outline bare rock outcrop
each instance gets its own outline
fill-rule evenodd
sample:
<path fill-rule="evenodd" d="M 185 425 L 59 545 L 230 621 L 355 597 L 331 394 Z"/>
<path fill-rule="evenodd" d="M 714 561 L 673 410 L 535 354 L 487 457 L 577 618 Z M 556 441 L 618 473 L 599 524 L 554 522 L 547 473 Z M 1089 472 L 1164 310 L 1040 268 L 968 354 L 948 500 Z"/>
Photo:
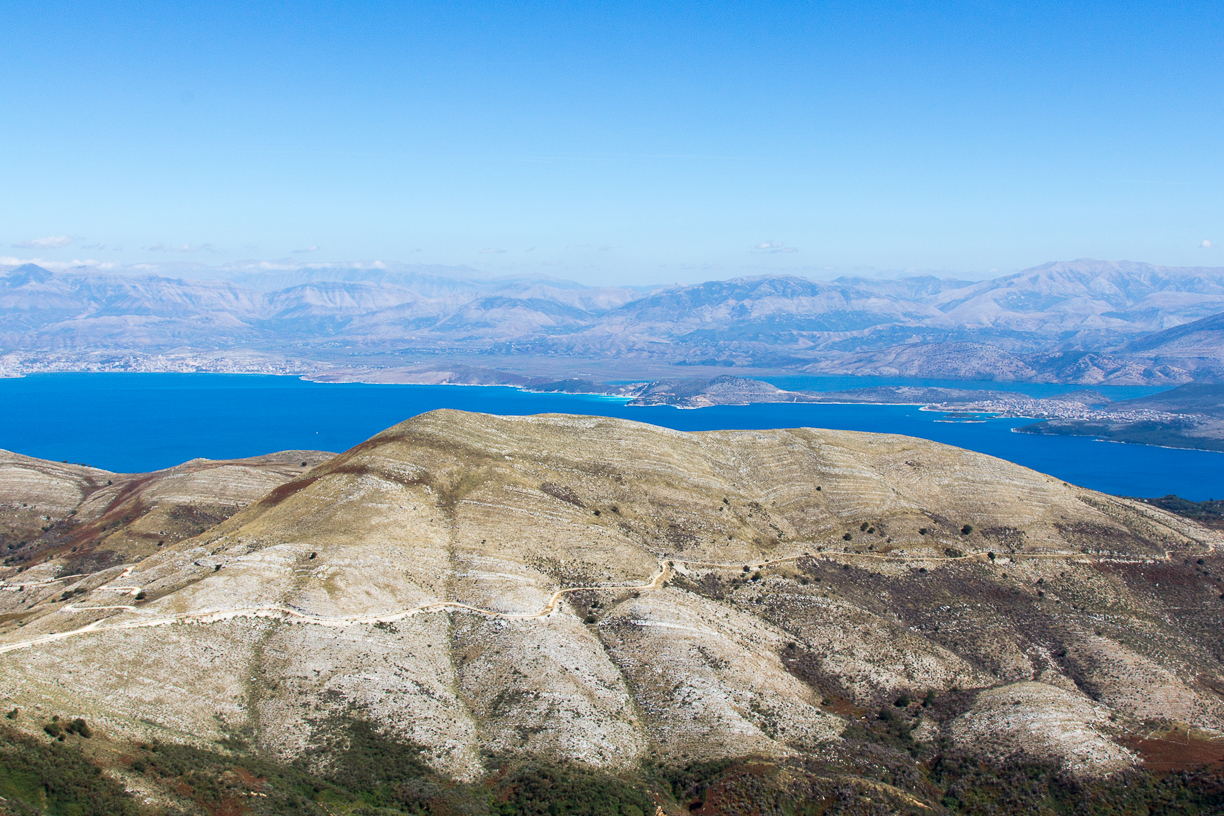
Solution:
<path fill-rule="evenodd" d="M 1073 774 L 1098 775 L 1130 767 L 1137 760 L 1134 755 L 1109 737 L 1119 730 L 1111 726 L 1107 708 L 1095 704 L 1083 694 L 1037 682 L 1023 682 L 986 690 L 980 694 L 973 708 L 952 723 L 952 735 L 960 745 L 984 756 L 997 760 L 1019 757 L 1041 761 L 1057 761 Z"/>

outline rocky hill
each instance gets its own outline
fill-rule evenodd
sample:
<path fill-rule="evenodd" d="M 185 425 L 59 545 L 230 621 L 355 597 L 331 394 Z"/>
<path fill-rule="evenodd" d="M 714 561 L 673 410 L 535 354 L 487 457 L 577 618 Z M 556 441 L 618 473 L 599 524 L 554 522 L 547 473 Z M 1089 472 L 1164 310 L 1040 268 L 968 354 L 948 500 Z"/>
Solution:
<path fill-rule="evenodd" d="M 748 776 L 772 787 L 849 778 L 866 780 L 887 811 L 935 812 L 958 798 L 951 782 L 984 767 L 1035 767 L 1085 786 L 1107 774 L 1184 769 L 1224 758 L 1224 558 L 1217 551 L 1221 534 L 1143 503 L 1098 494 L 994 458 L 912 438 L 821 430 L 677 432 L 619 420 L 566 416 L 502 417 L 439 410 L 408 421 L 304 472 L 288 466 L 263 498 L 178 543 L 123 549 L 132 561 L 58 579 L 78 566 L 62 548 L 6 568 L 0 592 L 0 696 L 14 726 L 36 732 L 52 713 L 84 719 L 107 739 L 128 745 L 177 744 L 216 751 L 256 748 L 261 757 L 327 772 L 329 759 L 361 733 L 411 748 L 425 770 L 456 781 L 498 778 L 496 768 L 544 759 L 623 778 L 702 764 L 687 783 L 654 799 L 665 813 L 687 809 L 673 794 L 704 775 Z M 104 519 L 68 485 L 103 474 L 17 465 L 39 475 L 5 482 L 11 515 L 19 502 Z M 130 789 L 163 796 L 166 786 L 122 763 L 113 770 Z M 194 477 L 189 504 L 213 502 L 233 481 Z"/>
<path fill-rule="evenodd" d="M 120 474 L 86 466 L 40 460 L 0 450 L 0 550 L 4 567 L 23 571 L 51 563 L 59 574 L 88 574 L 116 564 L 133 563 L 163 548 L 203 532 L 334 454 L 312 451 L 288 451 L 240 460 L 194 460 L 182 465 L 148 474 Z"/>

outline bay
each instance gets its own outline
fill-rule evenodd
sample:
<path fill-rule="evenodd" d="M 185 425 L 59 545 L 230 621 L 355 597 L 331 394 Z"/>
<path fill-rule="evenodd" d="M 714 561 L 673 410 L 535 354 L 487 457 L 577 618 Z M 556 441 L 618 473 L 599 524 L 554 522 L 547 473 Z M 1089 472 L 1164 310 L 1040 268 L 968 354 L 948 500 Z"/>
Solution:
<path fill-rule="evenodd" d="M 802 426 L 904 434 L 929 439 L 997 456 L 1103 492 L 1135 496 L 1161 496 L 1172 493 L 1196 500 L 1224 497 L 1224 454 L 1103 442 L 1083 437 L 1037 436 L 1010 432 L 1031 420 L 986 418 L 979 422 L 949 422 L 943 415 L 910 406 L 878 405 L 761 404 L 684 410 L 667 407 L 628 407 L 625 400 L 588 395 L 538 394 L 497 386 L 330 384 L 309 383 L 292 377 L 212 374 L 101 374 L 65 373 L 0 380 L 0 448 L 41 458 L 82 463 L 120 472 L 139 472 L 165 468 L 196 457 L 215 459 L 243 457 L 287 449 L 345 450 L 393 424 L 430 409 L 446 408 L 506 415 L 562 413 L 614 416 L 682 430 L 785 428 Z"/>

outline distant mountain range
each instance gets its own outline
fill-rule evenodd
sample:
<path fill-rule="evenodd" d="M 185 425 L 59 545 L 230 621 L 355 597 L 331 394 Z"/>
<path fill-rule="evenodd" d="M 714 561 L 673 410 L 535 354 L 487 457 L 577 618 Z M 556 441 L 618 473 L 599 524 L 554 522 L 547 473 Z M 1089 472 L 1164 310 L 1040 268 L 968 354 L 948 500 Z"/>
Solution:
<path fill-rule="evenodd" d="M 388 266 L 212 271 L 208 280 L 110 273 L 87 267 L 53 272 L 32 264 L 0 270 L 0 369 L 13 373 L 55 366 L 143 365 L 149 356 L 208 356 L 219 369 L 238 354 L 322 367 L 378 369 L 430 361 L 457 361 L 524 372 L 541 365 L 594 364 L 611 376 L 634 377 L 667 366 L 813 373 L 1094 383 L 1178 383 L 1216 378 L 1224 372 L 1224 268 L 1170 268 L 1141 263 L 1081 260 L 1048 264 L 994 280 L 971 282 L 927 276 L 888 280 L 845 277 L 825 282 L 778 275 L 652 288 L 595 287 L 544 277 L 491 278 L 465 268 Z"/>

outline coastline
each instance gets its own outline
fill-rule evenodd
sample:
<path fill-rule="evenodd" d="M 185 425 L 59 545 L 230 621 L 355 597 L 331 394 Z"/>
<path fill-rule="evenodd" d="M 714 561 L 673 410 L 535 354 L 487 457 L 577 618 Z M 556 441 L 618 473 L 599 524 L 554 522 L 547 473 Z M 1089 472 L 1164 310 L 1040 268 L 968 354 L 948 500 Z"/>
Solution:
<path fill-rule="evenodd" d="M 1027 397 L 1014 407 L 1021 410 L 961 410 L 954 400 L 960 395 L 943 393 L 944 403 L 889 399 L 889 391 L 931 388 L 923 386 L 885 386 L 861 390 L 879 394 L 874 400 L 869 393 L 852 399 L 847 392 L 793 391 L 778 389 L 764 381 L 728 376 L 707 380 L 691 378 L 623 383 L 606 389 L 552 390 L 540 386 L 551 384 L 600 385 L 584 379 L 524 382 L 525 377 L 460 365 L 454 367 L 409 371 L 339 371 L 332 369 L 310 371 L 218 370 L 165 371 L 95 370 L 17 372 L 6 370 L 0 380 L 17 380 L 40 375 L 107 374 L 149 374 L 283 377 L 314 385 L 341 385 L 484 388 L 507 388 L 519 393 L 548 397 L 579 397 L 631 408 L 667 407 L 682 410 L 722 407 L 749 408 L 771 404 L 786 405 L 869 406 L 915 408 L 924 413 L 944 416 L 930 421 L 944 425 L 983 425 L 994 419 L 1021 419 L 1038 426 L 1059 416 L 1022 410 L 1026 404 L 1052 402 L 1051 411 L 1057 410 L 1059 400 Z M 1195 437 L 1187 437 L 1184 445 L 1111 438 L 1097 433 L 1027 431 L 1012 427 L 1010 431 L 1032 435 L 1089 438 L 1171 450 L 1198 450 L 1224 453 L 1215 444 L 1195 444 Z M 964 398 L 978 396 L 977 390 L 964 389 Z"/>
<path fill-rule="evenodd" d="M 1097 442 L 1103 442 L 1140 447 L 1158 448 L 1167 450 L 1186 451 L 1199 451 L 1209 453 L 1224 454 L 1224 449 L 1189 445 L 1172 445 L 1149 442 L 1140 442 L 1124 439 L 1112 438 L 1096 433 L 1048 433 L 1041 431 L 1024 430 L 1027 426 L 1021 426 L 1010 429 L 1011 433 L 1022 434 L 1030 436 L 1075 438 L 1082 439 L 1090 439 Z"/>

